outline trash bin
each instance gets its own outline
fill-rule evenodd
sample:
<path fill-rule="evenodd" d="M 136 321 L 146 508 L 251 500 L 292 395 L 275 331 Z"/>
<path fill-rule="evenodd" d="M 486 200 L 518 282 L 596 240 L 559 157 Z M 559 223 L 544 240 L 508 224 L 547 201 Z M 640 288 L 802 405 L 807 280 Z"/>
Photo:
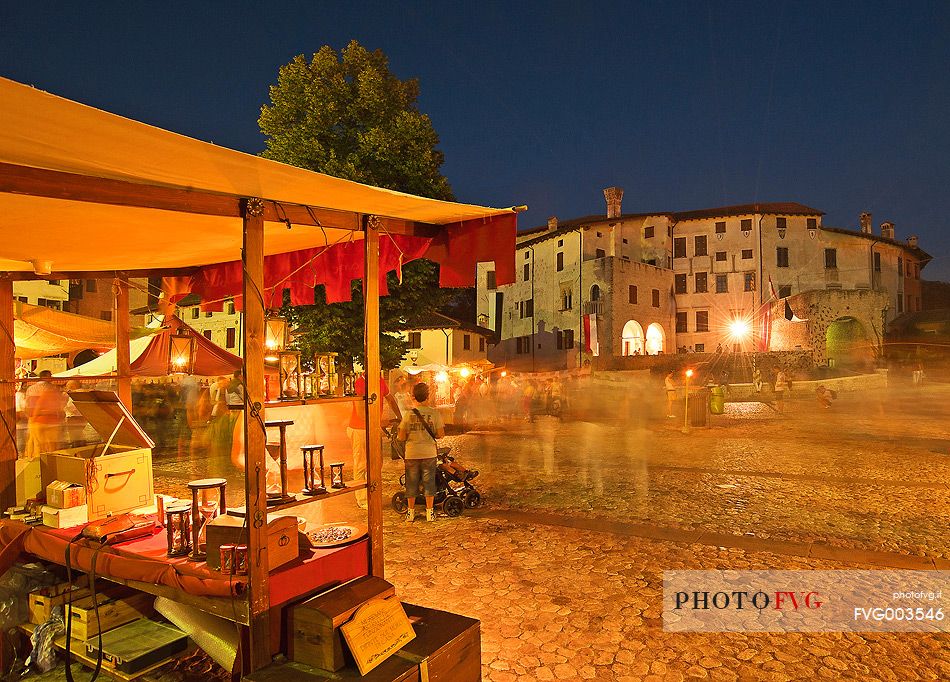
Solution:
<path fill-rule="evenodd" d="M 724 413 L 724 392 L 723 387 L 717 385 L 710 388 L 709 411 L 713 414 L 720 415 Z"/>
<path fill-rule="evenodd" d="M 689 389 L 688 412 L 688 422 L 691 427 L 703 427 L 707 426 L 707 418 L 710 393 L 709 389 L 702 387 L 698 387 Z"/>

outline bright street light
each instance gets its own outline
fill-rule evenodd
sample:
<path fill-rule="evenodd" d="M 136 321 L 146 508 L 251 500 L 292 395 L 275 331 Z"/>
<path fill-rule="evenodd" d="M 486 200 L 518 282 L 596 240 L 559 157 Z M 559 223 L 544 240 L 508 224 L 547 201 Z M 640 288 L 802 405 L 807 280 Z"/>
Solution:
<path fill-rule="evenodd" d="M 732 337 L 737 340 L 745 339 L 751 332 L 751 326 L 747 320 L 741 319 L 734 319 L 729 325 L 729 332 Z"/>

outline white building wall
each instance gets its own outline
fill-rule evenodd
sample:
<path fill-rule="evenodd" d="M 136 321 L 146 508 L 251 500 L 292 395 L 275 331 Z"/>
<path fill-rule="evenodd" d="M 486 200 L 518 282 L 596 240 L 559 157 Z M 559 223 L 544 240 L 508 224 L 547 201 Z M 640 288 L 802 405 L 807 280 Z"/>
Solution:
<path fill-rule="evenodd" d="M 38 305 L 41 299 L 47 302 L 54 302 L 53 306 L 46 305 L 60 310 L 64 308 L 63 304 L 68 300 L 69 280 L 21 280 L 13 282 L 13 293 L 14 297 L 32 305 Z"/>

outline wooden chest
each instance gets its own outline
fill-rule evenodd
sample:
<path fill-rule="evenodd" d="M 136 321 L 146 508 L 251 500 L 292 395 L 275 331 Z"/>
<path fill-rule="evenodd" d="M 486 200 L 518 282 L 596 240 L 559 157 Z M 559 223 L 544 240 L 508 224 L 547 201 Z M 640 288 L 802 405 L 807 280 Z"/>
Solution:
<path fill-rule="evenodd" d="M 271 571 L 280 566 L 297 558 L 299 554 L 298 532 L 296 516 L 276 516 L 269 518 L 267 526 L 268 536 L 268 564 Z M 207 527 L 207 566 L 213 570 L 220 571 L 220 545 L 246 545 L 248 541 L 248 533 L 244 526 L 246 519 L 229 515 L 220 515 L 210 522 Z"/>
<path fill-rule="evenodd" d="M 289 658 L 316 668 L 333 672 L 342 669 L 349 662 L 345 659 L 342 636 L 339 629 L 361 605 L 372 599 L 389 597 L 395 594 L 394 587 L 383 579 L 371 576 L 364 576 L 312 598 L 292 608 L 290 627 L 291 632 Z"/>
<path fill-rule="evenodd" d="M 69 616 L 71 620 L 72 636 L 76 641 L 85 641 L 99 633 L 99 627 L 103 632 L 154 613 L 154 596 L 122 587 L 107 586 L 97 582 L 96 603 L 91 596 L 72 603 Z M 98 601 L 98 621 L 95 605 Z"/>
<path fill-rule="evenodd" d="M 416 638 L 376 668 L 362 677 L 352 664 L 335 673 L 321 671 L 302 663 L 292 662 L 268 666 L 245 677 L 250 682 L 316 682 L 356 680 L 363 682 L 423 682 L 420 665 L 424 660 L 429 682 L 476 682 L 481 679 L 480 644 L 480 626 L 478 620 L 438 610 L 404 604 L 404 608 L 414 623 Z"/>
<path fill-rule="evenodd" d="M 396 655 L 416 663 L 426 662 L 429 682 L 476 682 L 481 679 L 480 624 L 478 620 L 447 612 L 404 603 L 405 611 L 412 621 L 416 637 L 402 648 Z M 412 675 L 400 679 L 414 681 L 419 679 L 418 668 Z"/>

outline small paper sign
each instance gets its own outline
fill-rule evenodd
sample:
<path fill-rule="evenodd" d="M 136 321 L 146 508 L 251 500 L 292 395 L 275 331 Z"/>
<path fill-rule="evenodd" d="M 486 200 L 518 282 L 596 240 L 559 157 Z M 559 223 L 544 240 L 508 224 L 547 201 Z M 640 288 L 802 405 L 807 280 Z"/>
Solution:
<path fill-rule="evenodd" d="M 350 621 L 340 626 L 343 636 L 358 666 L 360 674 L 364 675 L 380 664 L 410 641 L 415 638 L 415 633 L 400 601 L 394 597 L 387 599 L 374 599 L 357 609 Z"/>

